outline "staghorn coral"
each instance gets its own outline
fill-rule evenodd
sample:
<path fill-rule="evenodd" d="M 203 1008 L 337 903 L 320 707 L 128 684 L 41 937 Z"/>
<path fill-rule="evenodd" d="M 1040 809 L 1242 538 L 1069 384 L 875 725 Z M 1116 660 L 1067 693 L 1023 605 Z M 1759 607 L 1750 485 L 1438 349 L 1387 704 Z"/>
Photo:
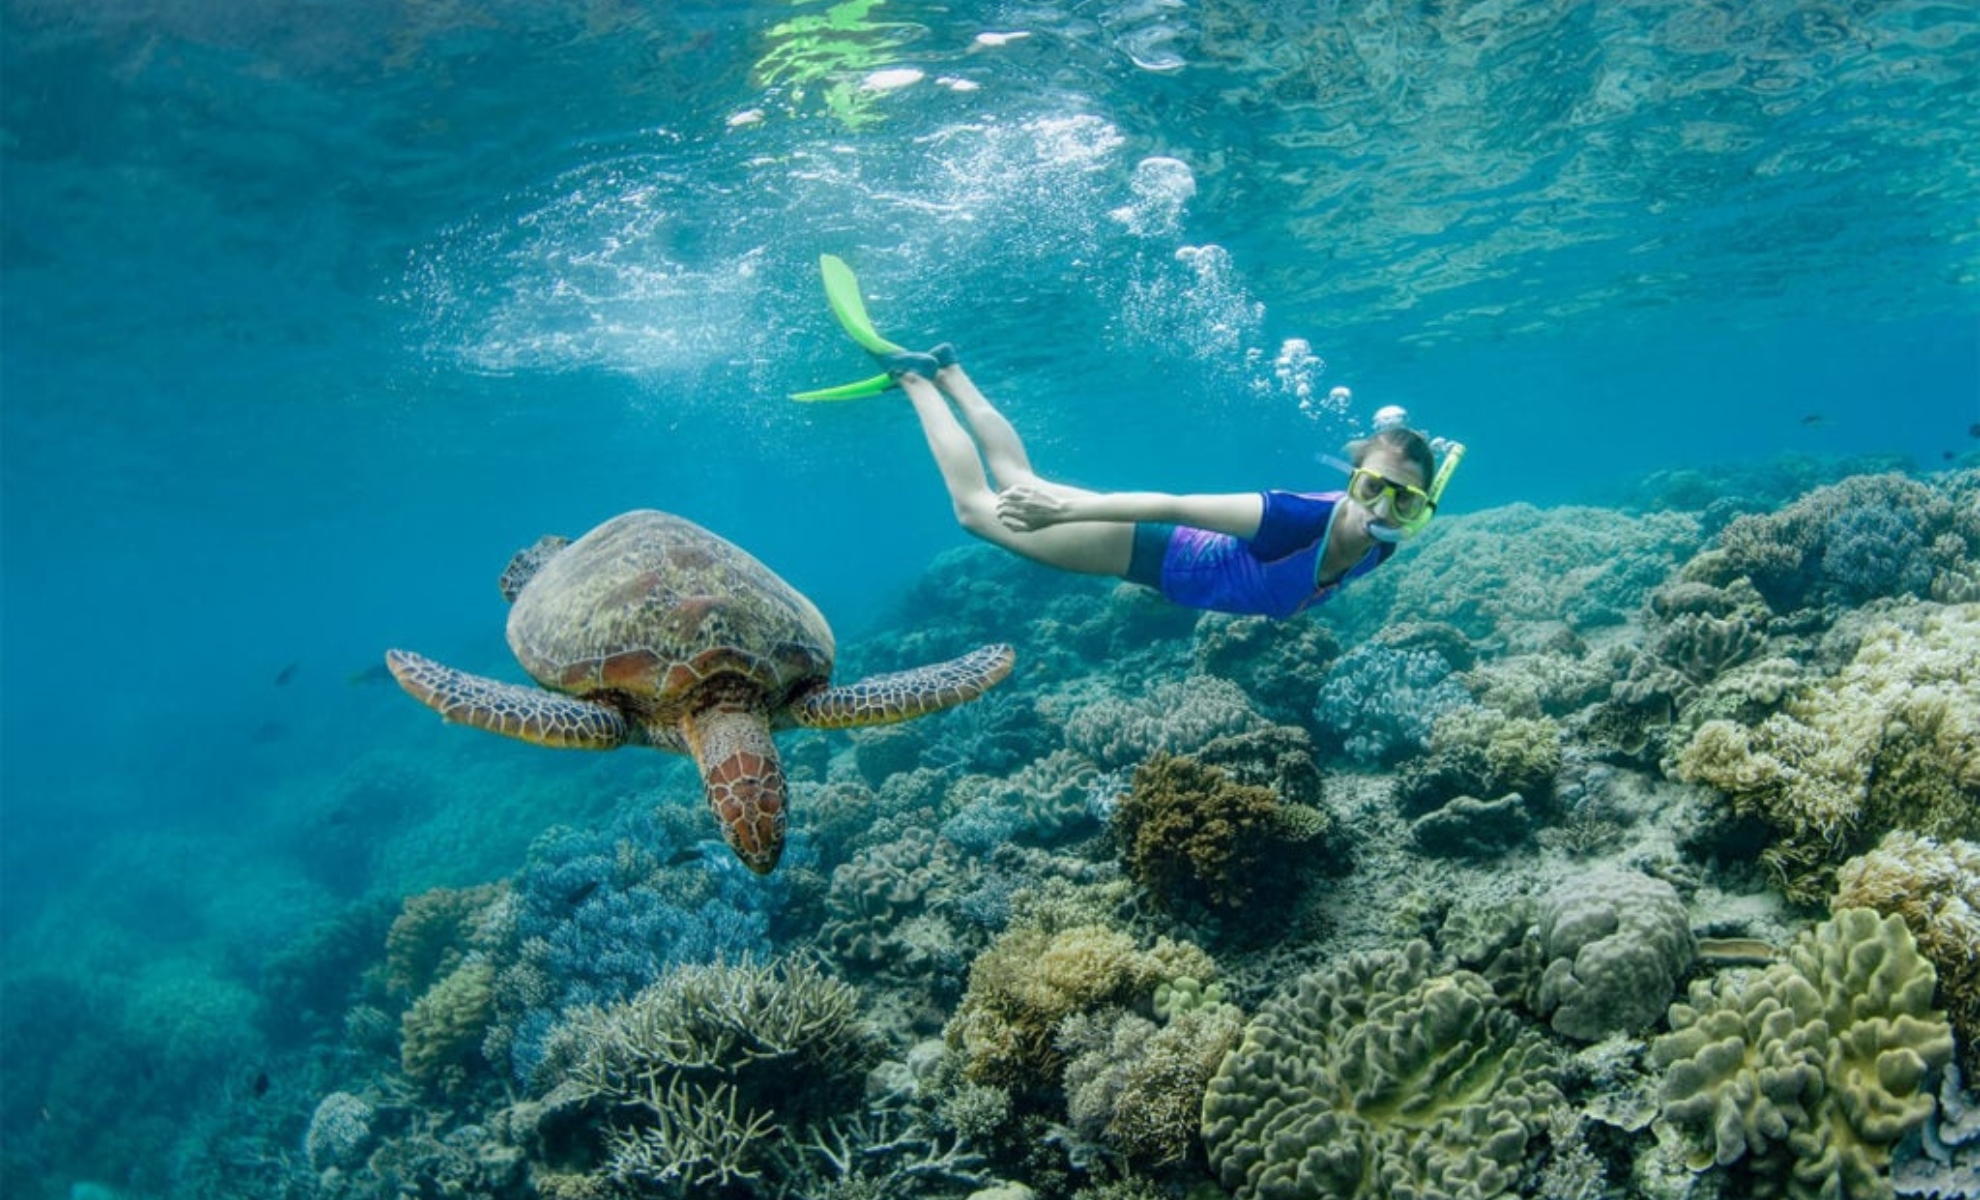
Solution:
<path fill-rule="evenodd" d="M 1771 827 L 1775 839 L 1762 856 L 1790 900 L 1819 903 L 1830 891 L 1834 866 L 1893 828 L 1944 837 L 1980 837 L 1980 655 L 1980 606 L 1941 607 L 1927 604 L 1900 611 L 1870 628 L 1843 670 L 1791 697 L 1783 710 L 1751 728 L 1725 719 L 1707 721 L 1696 730 L 1668 768 L 1678 778 L 1712 787 L 1724 795 L 1736 815 L 1757 817 Z"/>
<path fill-rule="evenodd" d="M 1536 924 L 1530 934 L 1532 960 L 1543 965 L 1531 996 L 1535 1011 L 1550 1018 L 1555 1031 L 1582 1041 L 1596 1041 L 1618 1032 L 1637 1033 L 1661 1016 L 1680 978 L 1690 966 L 1696 949 L 1683 905 L 1672 885 L 1628 869 L 1604 868 L 1569 878 L 1539 898 Z"/>
<path fill-rule="evenodd" d="M 1058 1087 L 1065 1058 L 1057 1043 L 1059 1024 L 1073 1014 L 1146 1003 L 1158 986 L 1185 977 L 1201 981 L 1212 978 L 1217 968 L 1207 954 L 1192 945 L 1161 939 L 1150 950 L 1138 950 L 1131 935 L 1102 925 L 1086 924 L 1051 931 L 1029 924 L 1008 930 L 971 964 L 967 993 L 945 1032 L 946 1042 L 961 1055 L 967 1080 L 1006 1089 L 1015 1097 L 1036 1100 Z"/>
<path fill-rule="evenodd" d="M 687 1191 L 757 1179 L 770 1169 L 773 1146 L 781 1137 L 828 1122 L 857 1104 L 867 1070 L 879 1062 L 881 1044 L 859 1012 L 859 997 L 850 987 L 803 959 L 771 964 L 680 965 L 627 1002 L 580 1011 L 558 1030 L 540 1082 L 560 1104 L 603 1114 L 583 1125 L 604 1144 L 592 1147 L 601 1173 L 629 1186 Z"/>
<path fill-rule="evenodd" d="M 1264 871 L 1280 829 L 1278 796 L 1269 788 L 1234 783 L 1223 770 L 1184 756 L 1158 754 L 1136 769 L 1131 789 L 1114 808 L 1113 825 L 1130 875 L 1164 903 L 1200 904 L 1223 913 L 1242 908 L 1264 881 Z"/>
<path fill-rule="evenodd" d="M 1343 1200 L 1397 1196 L 1485 1198 L 1511 1194 L 1532 1139 L 1545 1130 L 1549 1111 L 1560 1102 L 1557 1058 L 1547 1043 L 1504 1007 L 1483 978 L 1467 971 L 1437 974 L 1429 946 L 1419 940 L 1400 950 L 1353 955 L 1329 970 L 1306 975 L 1262 1008 L 1210 1083 L 1202 1108 L 1202 1132 L 1211 1167 L 1239 1200 Z"/>
<path fill-rule="evenodd" d="M 1687 1001 L 1670 1007 L 1671 1032 L 1652 1041 L 1651 1062 L 1664 1070 L 1662 1121 L 1690 1145 L 1694 1171 L 1742 1162 L 1761 1188 L 1796 1199 L 1890 1196 L 1885 1171 L 1892 1146 L 1933 1111 L 1926 1078 L 1951 1058 L 1953 1038 L 1942 1014 L 1930 1008 L 1936 977 L 1900 918 L 1849 908 L 1801 935 L 1783 961 L 1760 971 L 1729 973 L 1693 983 Z"/>
<path fill-rule="evenodd" d="M 1980 1078 L 1980 845 L 1959 839 L 1940 841 L 1901 830 L 1886 834 L 1874 850 L 1846 862 L 1837 872 L 1837 892 L 1830 902 L 1832 911 L 1860 907 L 1900 917 L 1911 931 L 1922 954 L 1933 963 L 1938 975 L 1938 997 L 1957 1035 L 1966 1076 Z"/>

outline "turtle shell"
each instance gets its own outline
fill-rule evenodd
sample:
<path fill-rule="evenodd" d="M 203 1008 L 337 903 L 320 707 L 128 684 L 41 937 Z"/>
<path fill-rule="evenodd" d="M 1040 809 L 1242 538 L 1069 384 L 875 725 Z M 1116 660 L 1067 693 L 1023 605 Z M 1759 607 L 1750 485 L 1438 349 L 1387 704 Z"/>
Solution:
<path fill-rule="evenodd" d="M 508 643 L 526 672 L 547 688 L 613 703 L 642 725 L 656 745 L 684 751 L 679 718 L 714 703 L 759 707 L 778 725 L 790 724 L 785 709 L 792 700 L 828 682 L 834 658 L 834 638 L 822 614 L 810 601 L 749 553 L 687 520 L 645 509 L 616 516 L 550 557 L 516 594 L 507 626 Z"/>

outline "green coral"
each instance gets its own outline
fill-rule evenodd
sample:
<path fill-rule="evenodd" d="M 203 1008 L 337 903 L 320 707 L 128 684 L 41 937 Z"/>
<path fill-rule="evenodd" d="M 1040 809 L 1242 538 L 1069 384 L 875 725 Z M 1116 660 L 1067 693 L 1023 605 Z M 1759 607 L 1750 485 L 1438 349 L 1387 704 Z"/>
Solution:
<path fill-rule="evenodd" d="M 407 1077 L 443 1093 L 460 1093 L 487 1064 L 480 1049 L 496 1013 L 494 967 L 483 958 L 470 957 L 420 996 L 402 1018 L 401 1063 Z"/>
<path fill-rule="evenodd" d="M 1861 907 L 1902 918 L 1912 933 L 1922 954 L 1933 963 L 1939 977 L 1939 1003 L 1946 1009 L 1960 1047 L 1963 1075 L 1980 1080 L 1980 845 L 1955 838 L 1943 842 L 1898 830 L 1885 836 L 1873 851 L 1846 862 L 1838 872 L 1838 890 L 1831 902 L 1832 910 Z"/>
<path fill-rule="evenodd" d="M 1874 626 L 1859 642 L 1852 661 L 1839 672 L 1789 699 L 1784 710 L 1751 727 L 1727 720 L 1707 721 L 1696 730 L 1669 768 L 1678 778 L 1712 787 L 1725 795 L 1736 815 L 1757 817 L 1772 828 L 1775 840 L 1762 856 L 1791 900 L 1816 903 L 1830 894 L 1835 866 L 1893 828 L 1939 837 L 1980 837 L 1980 654 L 1980 605 L 1914 606 Z"/>
<path fill-rule="evenodd" d="M 1330 970 L 1309 974 L 1262 1009 L 1211 1082 L 1202 1109 L 1202 1132 L 1212 1169 L 1239 1200 L 1300 1200 L 1393 1197 L 1490 1197 L 1511 1194 L 1533 1138 L 1544 1131 L 1549 1111 L 1561 1102 L 1556 1052 L 1502 1003 L 1482 977 L 1464 970 L 1437 974 L 1430 946 L 1418 940 L 1401 950 L 1355 955 Z"/>
<path fill-rule="evenodd" d="M 506 894 L 506 884 L 495 883 L 466 889 L 436 888 L 407 898 L 400 913 L 393 921 L 386 938 L 386 985 L 397 995 L 418 996 L 461 963 L 489 907 Z"/>
<path fill-rule="evenodd" d="M 1761 1194 L 1808 1200 L 1891 1196 L 1886 1173 L 1892 1145 L 1929 1116 L 1935 1104 L 1924 1080 L 1952 1057 L 1952 1036 L 1943 1015 L 1931 1008 L 1936 976 L 1901 919 L 1861 908 L 1844 910 L 1800 937 L 1782 961 L 1760 972 L 1727 974 L 1693 983 L 1688 1002 L 1671 1006 L 1671 1033 L 1653 1040 L 1650 1061 L 1665 1070 L 1662 1119 L 1691 1146 L 1695 1171 L 1745 1161 Z"/>
<path fill-rule="evenodd" d="M 1115 808 L 1113 824 L 1130 875 L 1163 902 L 1197 904 L 1225 912 L 1241 909 L 1259 887 L 1281 828 L 1278 796 L 1271 788 L 1234 783 L 1223 770 L 1184 756 L 1159 754 L 1135 770 L 1132 787 Z"/>

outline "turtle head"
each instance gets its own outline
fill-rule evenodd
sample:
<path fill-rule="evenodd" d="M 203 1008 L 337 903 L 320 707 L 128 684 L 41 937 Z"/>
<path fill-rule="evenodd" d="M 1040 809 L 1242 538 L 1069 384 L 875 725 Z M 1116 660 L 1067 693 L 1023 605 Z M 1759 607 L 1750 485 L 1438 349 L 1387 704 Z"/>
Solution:
<path fill-rule="evenodd" d="M 722 707 L 702 710 L 684 719 L 687 743 L 701 773 L 707 804 L 719 822 L 724 840 L 744 865 L 757 874 L 769 874 L 776 866 L 783 850 L 788 819 L 785 777 L 764 713 L 750 708 Z"/>

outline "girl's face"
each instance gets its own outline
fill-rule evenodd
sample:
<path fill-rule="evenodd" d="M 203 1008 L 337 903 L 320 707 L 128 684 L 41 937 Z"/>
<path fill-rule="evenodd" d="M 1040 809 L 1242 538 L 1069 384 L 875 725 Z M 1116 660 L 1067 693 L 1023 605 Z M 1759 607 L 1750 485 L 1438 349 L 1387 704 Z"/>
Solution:
<path fill-rule="evenodd" d="M 1370 519 L 1396 525 L 1421 513 L 1428 501 L 1424 493 L 1427 483 L 1417 468 L 1396 450 L 1380 445 L 1371 448 L 1350 477 L 1348 495 L 1360 519 L 1359 528 L 1364 532 Z"/>

